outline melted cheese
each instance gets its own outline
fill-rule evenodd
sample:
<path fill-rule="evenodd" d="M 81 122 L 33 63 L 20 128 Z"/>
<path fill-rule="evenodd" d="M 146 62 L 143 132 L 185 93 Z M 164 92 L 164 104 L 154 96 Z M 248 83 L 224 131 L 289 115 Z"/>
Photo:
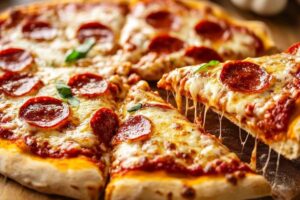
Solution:
<path fill-rule="evenodd" d="M 217 139 L 210 135 L 204 134 L 198 129 L 196 125 L 190 122 L 175 109 L 163 109 L 156 106 L 143 108 L 137 111 L 130 113 L 126 110 L 137 103 L 156 103 L 165 104 L 160 97 L 153 93 L 144 91 L 139 89 L 134 89 L 129 92 L 127 99 L 122 107 L 123 119 L 124 120 L 131 116 L 140 115 L 147 117 L 151 121 L 152 127 L 150 138 L 144 141 L 124 141 L 114 147 L 112 166 L 113 171 L 122 168 L 131 168 L 140 164 L 146 158 L 149 160 L 154 160 L 168 156 L 174 159 L 176 163 L 183 165 L 189 169 L 193 169 L 200 166 L 204 168 L 217 159 L 227 162 L 233 159 L 238 159 L 234 153 L 230 153 L 228 149 L 221 144 Z M 179 155 L 186 155 L 191 159 L 184 159 L 184 158 Z M 171 145 L 175 146 L 174 149 L 167 147 Z"/>
<path fill-rule="evenodd" d="M 96 71 L 91 69 L 61 68 L 54 69 L 52 68 L 44 68 L 35 74 L 35 75 L 41 79 L 45 86 L 40 89 L 37 94 L 30 96 L 26 96 L 18 98 L 7 98 L 5 95 L 1 94 L 3 112 L 12 118 L 11 122 L 1 125 L 10 129 L 17 135 L 22 138 L 23 137 L 34 132 L 34 138 L 37 138 L 41 142 L 49 142 L 50 146 L 54 148 L 58 147 L 63 149 L 70 147 L 70 143 L 74 147 L 80 148 L 81 147 L 85 147 L 89 148 L 99 144 L 96 135 L 94 135 L 90 126 L 90 120 L 92 116 L 99 108 L 104 107 L 115 110 L 116 106 L 111 95 L 105 95 L 98 97 L 100 98 L 89 99 L 81 97 L 77 97 L 81 103 L 77 107 L 71 106 L 71 119 L 72 123 L 75 127 L 75 129 L 67 129 L 62 132 L 57 130 L 45 130 L 28 125 L 27 123 L 20 119 L 18 115 L 19 109 L 25 101 L 34 96 L 48 96 L 60 99 L 60 97 L 56 90 L 55 84 L 61 81 L 67 83 L 70 77 L 76 74 L 80 73 Z"/>
<path fill-rule="evenodd" d="M 199 66 L 190 66 L 178 69 L 171 72 L 163 77 L 158 84 L 161 87 L 175 91 L 184 91 L 180 94 L 187 94 L 195 101 L 199 101 L 215 109 L 220 113 L 224 112 L 224 116 L 228 117 L 238 124 L 241 122 L 242 127 L 248 130 L 253 130 L 253 134 L 257 134 L 260 140 L 261 139 L 269 144 L 273 141 L 266 141 L 264 134 L 257 127 L 257 122 L 263 118 L 267 110 L 282 97 L 287 94 L 291 98 L 296 98 L 300 90 L 295 87 L 288 88 L 286 87 L 293 79 L 293 73 L 296 73 L 299 63 L 296 56 L 283 53 L 275 55 L 257 58 L 248 58 L 244 60 L 255 63 L 266 70 L 272 77 L 270 83 L 270 87 L 266 90 L 260 93 L 247 94 L 233 91 L 226 87 L 220 80 L 220 75 L 223 64 L 218 65 L 211 71 L 209 76 L 203 76 L 199 73 L 192 73 Z M 296 143 L 299 143 L 300 132 L 296 130 L 299 126 L 298 114 L 294 115 L 293 120 L 290 120 L 288 134 L 284 133 L 285 137 L 279 141 L 283 142 L 287 139 L 290 139 Z M 246 108 L 250 104 L 254 105 L 253 116 L 248 116 Z M 183 78 L 187 78 L 186 82 L 178 88 L 179 83 Z"/>

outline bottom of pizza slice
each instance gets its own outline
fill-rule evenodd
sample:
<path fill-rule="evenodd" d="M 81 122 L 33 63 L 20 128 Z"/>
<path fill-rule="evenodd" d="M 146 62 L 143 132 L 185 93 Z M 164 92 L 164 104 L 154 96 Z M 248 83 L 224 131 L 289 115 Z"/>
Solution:
<path fill-rule="evenodd" d="M 175 109 L 170 105 L 164 102 L 156 93 L 149 91 L 148 85 L 143 82 L 139 82 L 137 86 L 130 91 L 121 109 L 122 115 L 122 123 L 117 133 L 112 140 L 113 150 L 112 154 L 111 175 L 111 180 L 106 189 L 106 199 L 110 200 L 133 199 L 246 199 L 250 199 L 270 195 L 270 186 L 263 176 L 258 175 L 246 164 L 240 161 L 238 157 L 224 146 L 213 136 L 201 130 L 194 124 L 190 122 Z"/>

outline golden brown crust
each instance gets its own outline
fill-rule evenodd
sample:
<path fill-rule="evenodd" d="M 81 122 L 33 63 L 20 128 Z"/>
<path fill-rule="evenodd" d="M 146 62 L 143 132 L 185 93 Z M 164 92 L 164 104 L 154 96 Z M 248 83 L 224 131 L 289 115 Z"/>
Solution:
<path fill-rule="evenodd" d="M 13 142 L 9 141 L 0 140 L 0 173 L 16 181 L 25 186 L 44 193 L 61 195 L 71 197 L 77 199 L 98 199 L 99 196 L 105 184 L 105 172 L 101 172 L 94 163 L 83 157 L 81 157 L 70 159 L 53 159 L 36 157 L 26 153 L 19 149 Z"/>
<path fill-rule="evenodd" d="M 270 195 L 270 186 L 263 177 L 258 175 L 248 174 L 244 178 L 237 181 L 237 184 L 233 184 L 227 181 L 225 177 L 206 176 L 194 178 L 185 178 L 172 176 L 162 172 L 149 173 L 145 172 L 131 172 L 131 173 L 114 177 L 106 189 L 106 200 L 123 200 L 127 199 L 136 200 L 148 199 L 149 198 L 157 200 L 166 199 L 164 200 L 175 199 L 193 199 L 197 200 L 226 199 L 250 199 Z"/>

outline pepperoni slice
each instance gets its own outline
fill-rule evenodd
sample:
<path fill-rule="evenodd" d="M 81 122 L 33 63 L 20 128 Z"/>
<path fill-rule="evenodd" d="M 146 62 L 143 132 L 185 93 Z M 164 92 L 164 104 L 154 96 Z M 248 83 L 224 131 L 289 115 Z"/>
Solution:
<path fill-rule="evenodd" d="M 165 34 L 161 35 L 159 35 L 153 38 L 148 47 L 148 49 L 149 51 L 158 53 L 162 54 L 166 54 L 174 52 L 181 50 L 184 46 L 184 42 L 181 40 L 175 37 Z"/>
<path fill-rule="evenodd" d="M 57 34 L 57 30 L 51 26 L 52 25 L 47 22 L 39 21 L 29 21 L 22 27 L 22 31 L 25 37 L 36 40 L 49 40 L 53 39 L 56 35 Z"/>
<path fill-rule="evenodd" d="M 104 81 L 103 77 L 95 74 L 89 73 L 85 73 L 83 74 L 79 74 L 74 76 L 69 80 L 68 84 L 71 88 L 74 94 L 78 94 L 85 97 L 92 98 L 97 97 L 107 92 L 109 88 L 109 84 L 105 79 Z"/>
<path fill-rule="evenodd" d="M 14 72 L 18 72 L 23 70 L 33 63 L 33 58 L 31 54 L 27 51 L 22 49 L 16 48 L 7 48 L 9 49 L 1 50 L 0 53 L 0 66 L 3 70 L 8 71 Z"/>
<path fill-rule="evenodd" d="M 1 127 L 0 128 L 0 138 L 3 139 L 8 140 L 12 140 L 16 139 L 16 138 L 13 132 L 8 129 Z"/>
<path fill-rule="evenodd" d="M 37 91 L 40 87 L 44 86 L 43 85 L 42 81 L 38 78 L 31 75 L 23 74 L 19 74 L 7 72 L 1 77 L 0 78 L 0 90 L 6 94 L 7 95 L 13 97 L 18 97 Z"/>
<path fill-rule="evenodd" d="M 288 48 L 285 52 L 291 54 L 296 55 L 297 53 L 300 54 L 300 42 L 295 44 L 294 44 Z"/>
<path fill-rule="evenodd" d="M 127 141 L 127 140 L 131 141 L 135 141 L 147 139 L 150 136 L 152 127 L 151 121 L 147 118 L 141 115 L 135 115 L 126 120 L 121 126 L 118 131 L 113 143 L 117 143 L 119 141 Z"/>
<path fill-rule="evenodd" d="M 26 101 L 21 107 L 19 111 L 19 117 L 24 120 L 29 124 L 40 128 L 57 128 L 64 125 L 68 122 L 68 118 L 70 114 L 70 111 L 68 105 L 64 103 L 60 100 L 55 98 L 44 96 L 40 96 L 42 97 L 38 97 L 32 98 Z"/>
<path fill-rule="evenodd" d="M 91 22 L 83 24 L 82 24 L 77 31 L 77 36 L 76 36 L 79 41 L 82 42 L 86 39 L 89 38 L 94 38 L 99 41 L 102 42 L 112 42 L 113 40 L 114 35 L 112 30 L 108 27 L 98 22 Z"/>
<path fill-rule="evenodd" d="M 239 92 L 250 93 L 256 93 L 264 91 L 270 84 L 270 75 L 258 65 L 257 64 L 245 61 L 236 61 L 225 64 L 221 72 L 220 78 L 223 84 L 227 85 L 231 90 Z"/>
<path fill-rule="evenodd" d="M 90 122 L 91 128 L 92 126 L 93 133 L 99 137 L 100 141 L 104 143 L 107 146 L 109 146 L 112 138 L 115 134 L 119 124 L 118 116 L 110 109 L 106 108 L 101 108 L 94 114 Z"/>
<path fill-rule="evenodd" d="M 178 25 L 178 19 L 174 14 L 169 12 L 170 11 L 163 10 L 159 10 L 161 11 L 156 11 L 151 13 L 147 15 L 145 19 L 148 24 L 155 28 L 160 29 L 171 29 Z"/>
<path fill-rule="evenodd" d="M 186 50 L 185 56 L 193 58 L 197 63 L 201 63 L 208 62 L 212 60 L 217 60 L 221 62 L 223 61 L 222 57 L 214 50 L 210 48 L 206 47 L 199 47 L 193 46 L 195 47 L 191 47 Z"/>
<path fill-rule="evenodd" d="M 222 38 L 226 30 L 222 27 L 219 23 L 207 20 L 202 20 L 196 24 L 195 28 L 194 28 L 197 34 L 205 38 L 212 40 L 216 40 Z"/>

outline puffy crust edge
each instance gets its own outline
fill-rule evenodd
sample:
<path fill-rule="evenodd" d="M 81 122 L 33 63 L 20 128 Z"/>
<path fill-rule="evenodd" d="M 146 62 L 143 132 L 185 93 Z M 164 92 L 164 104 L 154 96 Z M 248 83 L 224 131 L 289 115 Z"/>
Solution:
<path fill-rule="evenodd" d="M 41 158 L 37 158 L 28 154 L 24 153 L 16 147 L 10 147 L 13 145 L 0 145 L 0 173 L 12 179 L 25 186 L 43 193 L 54 194 L 80 199 L 88 199 L 86 200 L 98 199 L 104 187 L 106 181 L 101 172 L 93 163 L 84 167 L 79 168 L 70 166 L 73 159 L 64 159 L 50 160 Z M 82 157 L 75 160 L 79 160 L 83 163 L 91 162 Z"/>
<path fill-rule="evenodd" d="M 105 196 L 107 200 L 126 200 L 124 199 L 138 200 L 149 199 L 150 196 L 152 200 L 173 199 L 188 199 L 188 198 L 197 200 L 240 199 L 248 199 L 261 197 L 270 195 L 270 187 L 266 180 L 262 176 L 253 174 L 248 174 L 242 179 L 238 180 L 236 185 L 228 182 L 224 176 L 207 176 L 196 178 L 182 178 L 171 176 L 164 174 L 134 172 L 130 174 L 121 175 L 117 177 L 113 177 L 106 190 L 106 194 Z"/>

